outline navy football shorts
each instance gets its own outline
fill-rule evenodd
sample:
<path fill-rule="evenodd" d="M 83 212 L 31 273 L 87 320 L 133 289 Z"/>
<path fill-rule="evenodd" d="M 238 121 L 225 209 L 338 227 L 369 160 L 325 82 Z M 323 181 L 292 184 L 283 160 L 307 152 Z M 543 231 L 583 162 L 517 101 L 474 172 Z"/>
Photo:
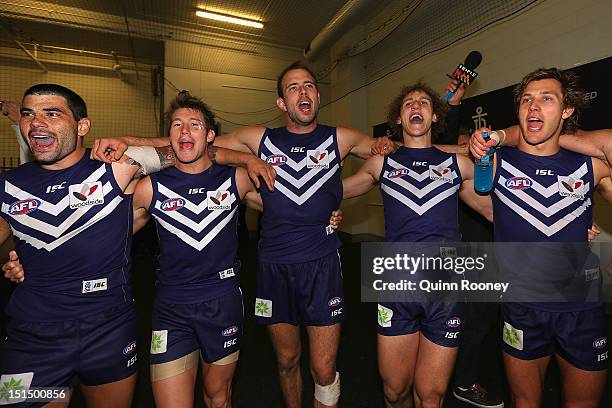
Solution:
<path fill-rule="evenodd" d="M 429 340 L 438 345 L 448 347 L 457 347 L 459 343 L 459 338 L 462 325 L 462 314 L 463 304 L 459 302 L 452 302 L 432 301 L 430 302 L 382 303 L 378 304 L 378 323 L 377 330 L 378 334 L 386 336 L 394 336 L 414 333 L 419 331 Z"/>
<path fill-rule="evenodd" d="M 605 317 L 603 305 L 588 310 L 555 312 L 536 309 L 517 303 L 506 303 L 502 305 L 503 329 L 503 348 L 505 352 L 516 358 L 524 360 L 532 360 L 551 355 L 555 353 L 579 369 L 590 371 L 597 371 L 607 369 L 608 363 L 608 350 L 606 334 Z"/>
<path fill-rule="evenodd" d="M 339 254 L 335 251 L 328 255 L 313 261 L 295 264 L 280 264 L 260 262 L 260 267 L 258 275 L 255 308 L 256 321 L 261 324 L 288 323 L 294 325 L 302 324 L 309 326 L 328 326 L 344 321 L 344 300 L 342 274 Z"/>
<path fill-rule="evenodd" d="M 127 378 L 136 372 L 137 365 L 136 334 L 136 313 L 133 303 L 115 307 L 103 312 L 76 320 L 57 322 L 28 322 L 11 319 L 7 326 L 7 337 L 4 341 L 1 362 L 0 388 L 12 379 L 25 387 L 74 387 L 79 384 L 90 385 L 98 385 L 117 381 Z M 11 407 L 34 406 L 42 406 L 44 403 L 10 405 Z"/>
<path fill-rule="evenodd" d="M 156 301 L 153 314 L 150 364 L 159 364 L 173 361 L 189 354 L 199 349 L 203 360 L 209 363 L 217 361 L 239 350 L 243 323 L 243 310 L 242 293 L 239 287 L 235 287 L 214 299 L 195 304 L 175 304 Z"/>

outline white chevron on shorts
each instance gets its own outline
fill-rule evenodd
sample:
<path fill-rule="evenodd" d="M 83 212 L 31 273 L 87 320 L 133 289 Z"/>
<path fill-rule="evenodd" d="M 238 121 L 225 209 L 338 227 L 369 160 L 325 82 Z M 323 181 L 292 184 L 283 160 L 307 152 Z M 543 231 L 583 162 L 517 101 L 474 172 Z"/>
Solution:
<path fill-rule="evenodd" d="M 277 179 L 274 186 L 276 190 L 277 190 L 294 202 L 299 205 L 303 204 L 305 202 L 315 194 L 318 189 L 322 187 L 325 182 L 333 176 L 339 168 L 339 164 L 335 164 L 332 168 L 328 169 L 322 169 L 328 171 L 306 190 L 302 194 L 298 195 L 293 192 L 284 185 L 281 181 Z"/>
<path fill-rule="evenodd" d="M 287 157 L 287 161 L 285 164 L 292 168 L 296 171 L 300 171 L 302 169 L 306 166 L 307 157 L 305 156 L 299 163 L 294 161 L 289 157 L 281 150 L 272 143 L 269 138 L 266 137 L 264 144 L 270 151 L 274 155 L 282 155 Z M 333 142 L 333 135 L 330 135 L 327 139 L 320 144 L 316 149 L 309 149 L 312 150 L 326 150 Z M 262 153 L 260 155 L 261 159 L 265 161 L 267 156 Z"/>
<path fill-rule="evenodd" d="M 544 197 L 548 198 L 555 194 L 559 192 L 558 187 L 557 181 L 555 178 L 555 183 L 547 187 L 543 186 L 512 165 L 506 161 L 502 161 L 502 168 L 508 171 L 514 177 L 522 177 L 529 178 L 532 182 L 531 188 L 537 192 Z M 569 176 L 575 179 L 580 179 L 587 174 L 588 170 L 586 163 L 583 163 L 578 169 L 571 174 Z"/>
<path fill-rule="evenodd" d="M 564 216 L 550 226 L 546 225 L 510 199 L 504 195 L 500 189 L 495 189 L 495 193 L 499 199 L 518 215 L 526 220 L 530 224 L 549 237 L 560 231 L 577 218 L 585 211 L 586 211 L 591 204 L 591 200 L 589 199 L 585 200 L 583 204 L 570 213 Z"/>
<path fill-rule="evenodd" d="M 177 211 L 163 211 L 161 208 L 161 202 L 156 199 L 155 208 L 168 217 L 198 233 L 204 230 L 212 221 L 226 213 L 228 211 L 218 210 L 213 210 L 204 218 L 200 222 L 196 222 Z M 230 204 L 233 205 L 236 200 L 235 193 L 230 193 Z M 163 219 L 154 213 L 154 216 L 160 223 Z M 200 207 L 201 205 L 196 206 L 191 203 L 194 207 Z M 208 200 L 204 200 L 205 205 Z M 175 196 L 170 198 L 175 198 Z M 184 206 L 187 207 L 187 204 Z M 186 203 L 188 203 L 187 199 Z"/>
<path fill-rule="evenodd" d="M 449 197 L 453 196 L 459 188 L 459 185 L 456 185 L 451 188 L 447 189 L 428 200 L 423 204 L 419 205 L 405 196 L 401 193 L 390 187 L 384 184 L 381 184 L 381 189 L 391 196 L 398 200 L 418 214 L 418 215 L 422 215 L 428 211 L 436 205 L 444 200 Z"/>
<path fill-rule="evenodd" d="M 165 229 L 192 247 L 199 251 L 208 245 L 231 220 L 238 207 L 234 207 L 233 211 L 229 211 L 227 216 L 223 219 L 200 240 L 195 239 L 183 231 L 160 218 L 156 217 L 159 224 Z M 223 213 L 226 211 L 216 211 L 219 213 Z"/>
<path fill-rule="evenodd" d="M 195 214 L 199 214 L 203 211 L 207 209 L 208 205 L 207 203 L 208 199 L 205 199 L 200 203 L 196 205 L 192 202 L 183 196 L 175 192 L 169 188 L 158 182 L 157 186 L 159 193 L 169 198 L 182 198 L 185 202 L 185 207 L 190 211 Z M 231 178 L 226 179 L 219 187 L 211 190 L 229 190 L 231 186 Z M 157 207 L 158 203 L 156 203 L 156 208 L 160 209 Z"/>
<path fill-rule="evenodd" d="M 123 200 L 123 198 L 117 195 L 115 198 L 83 225 L 53 241 L 46 243 L 41 240 L 19 231 L 12 226 L 11 226 L 13 235 L 18 238 L 28 243 L 38 249 L 44 249 L 48 251 L 51 251 L 58 247 L 81 232 L 108 216 Z"/>
<path fill-rule="evenodd" d="M 57 216 L 69 206 L 69 196 L 68 194 L 56 204 L 51 203 L 33 194 L 28 193 L 25 189 L 20 188 L 5 180 L 5 191 L 12 196 L 20 200 L 24 200 L 33 198 L 41 202 L 41 204 L 37 209 L 37 211 L 42 211 L 54 216 Z M 88 182 L 98 181 L 106 172 L 106 166 L 103 164 L 84 180 L 80 184 Z M 108 191 L 105 191 L 105 196 L 106 194 Z"/>

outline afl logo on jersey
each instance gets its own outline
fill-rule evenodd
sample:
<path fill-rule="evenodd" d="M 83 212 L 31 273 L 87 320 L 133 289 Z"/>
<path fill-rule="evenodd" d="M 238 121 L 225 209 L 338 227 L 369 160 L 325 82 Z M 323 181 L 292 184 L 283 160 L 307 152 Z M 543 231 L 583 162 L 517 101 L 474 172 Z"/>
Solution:
<path fill-rule="evenodd" d="M 185 200 L 181 198 L 171 198 L 162 202 L 161 207 L 162 211 L 175 211 L 185 206 Z"/>
<path fill-rule="evenodd" d="M 507 180 L 506 180 L 505 184 L 506 188 L 513 190 L 522 190 L 530 188 L 532 185 L 532 180 L 528 178 L 524 177 L 513 177 Z"/>
<path fill-rule="evenodd" d="M 238 329 L 239 330 L 237 326 L 230 326 L 222 331 L 221 334 L 225 337 L 229 337 L 234 335 L 238 333 Z"/>
<path fill-rule="evenodd" d="M 400 168 L 402 169 L 397 169 L 389 172 L 387 177 L 391 179 L 395 178 L 399 178 L 409 174 L 409 170 L 405 168 Z"/>
<path fill-rule="evenodd" d="M 40 200 L 34 199 L 27 199 L 25 200 L 21 200 L 14 203 L 9 207 L 9 213 L 12 215 L 24 215 L 36 210 L 41 204 Z"/>
<path fill-rule="evenodd" d="M 273 166 L 279 166 L 287 162 L 287 157 L 284 155 L 271 155 L 266 158 L 266 163 L 267 163 Z"/>

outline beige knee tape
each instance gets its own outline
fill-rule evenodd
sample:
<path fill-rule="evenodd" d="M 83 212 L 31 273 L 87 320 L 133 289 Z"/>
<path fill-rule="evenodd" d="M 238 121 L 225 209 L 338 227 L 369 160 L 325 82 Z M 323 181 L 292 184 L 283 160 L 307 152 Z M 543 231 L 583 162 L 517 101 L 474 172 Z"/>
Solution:
<path fill-rule="evenodd" d="M 337 404 L 341 393 L 340 380 L 339 372 L 336 372 L 335 381 L 331 384 L 326 386 L 322 386 L 315 383 L 315 399 L 321 403 L 328 406 L 332 406 Z"/>
<path fill-rule="evenodd" d="M 174 377 L 187 371 L 193 368 L 197 368 L 199 361 L 199 350 L 195 350 L 190 354 L 169 362 L 157 364 L 151 364 L 150 369 L 151 381 L 158 381 Z"/>
<path fill-rule="evenodd" d="M 233 353 L 216 361 L 211 363 L 212 364 L 221 366 L 231 364 L 237 361 L 238 361 L 240 351 L 237 351 Z"/>

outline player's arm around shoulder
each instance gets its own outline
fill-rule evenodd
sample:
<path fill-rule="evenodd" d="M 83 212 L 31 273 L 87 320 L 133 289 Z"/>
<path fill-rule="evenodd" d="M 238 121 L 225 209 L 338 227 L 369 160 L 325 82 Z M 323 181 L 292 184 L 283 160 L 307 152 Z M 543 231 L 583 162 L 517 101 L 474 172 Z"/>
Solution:
<path fill-rule="evenodd" d="M 120 159 L 111 163 L 113 174 L 120 188 L 126 193 L 132 193 L 136 183 L 130 184 L 135 180 L 145 175 L 153 173 L 172 166 L 176 163 L 176 158 L 172 147 L 168 145 L 163 147 L 130 147 Z"/>
<path fill-rule="evenodd" d="M 603 180 L 611 177 L 611 170 L 607 163 L 600 159 L 593 157 L 591 159 L 592 161 L 594 185 L 599 187 L 606 188 L 606 186 L 600 186 Z"/>
<path fill-rule="evenodd" d="M 152 181 L 150 177 L 147 176 L 137 180 L 134 191 L 133 202 L 133 216 L 134 220 L 133 225 L 133 233 L 137 232 L 146 225 L 150 218 L 149 209 L 152 201 L 153 195 Z"/>
<path fill-rule="evenodd" d="M 246 169 L 238 167 L 240 168 L 236 168 L 236 176 L 235 176 L 237 188 L 240 198 L 246 206 L 260 212 L 264 211 L 263 210 L 263 202 L 260 195 L 255 186 L 250 178 Z"/>
<path fill-rule="evenodd" d="M 578 130 L 571 134 L 562 134 L 559 139 L 561 147 L 578 153 L 591 156 L 608 162 L 609 164 L 612 160 L 612 129 L 602 129 L 600 130 L 590 131 Z"/>
<path fill-rule="evenodd" d="M 386 136 L 374 138 L 356 129 L 345 127 L 337 127 L 336 132 L 339 150 L 343 160 L 349 153 L 363 159 L 368 159 L 370 156 L 378 154 L 386 155 L 395 152 L 400 145 L 394 142 Z"/>
<path fill-rule="evenodd" d="M 343 179 L 343 198 L 345 199 L 355 197 L 366 193 L 372 189 L 378 182 L 383 166 L 384 160 L 384 156 L 378 155 L 374 155 L 365 161 L 355 174 Z"/>
<path fill-rule="evenodd" d="M 266 129 L 261 126 L 247 126 L 236 129 L 231 132 L 221 135 L 217 135 L 212 145 L 219 147 L 247 153 L 257 154 L 259 147 L 261 141 Z"/>

